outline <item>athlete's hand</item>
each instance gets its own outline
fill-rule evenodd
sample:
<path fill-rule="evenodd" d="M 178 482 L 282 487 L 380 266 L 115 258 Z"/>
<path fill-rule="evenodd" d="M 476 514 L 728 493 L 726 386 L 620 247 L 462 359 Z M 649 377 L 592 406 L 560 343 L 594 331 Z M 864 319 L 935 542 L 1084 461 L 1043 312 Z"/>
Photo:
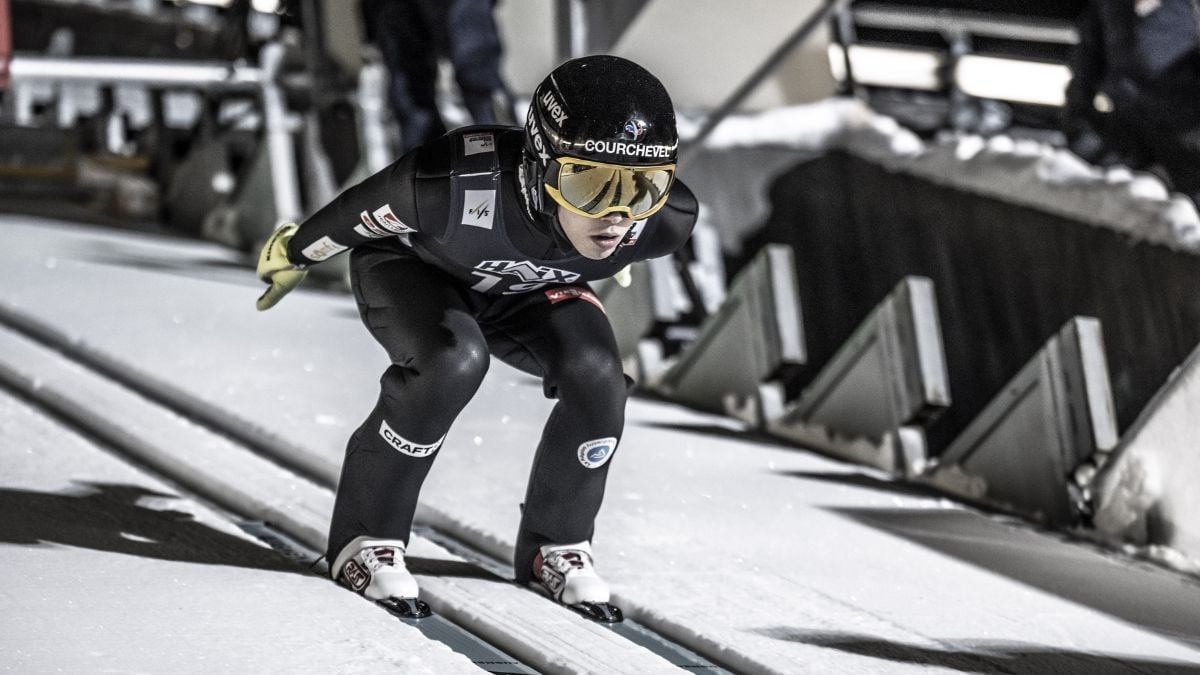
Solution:
<path fill-rule="evenodd" d="M 256 308 L 261 311 L 271 308 L 306 277 L 307 271 L 288 260 L 287 247 L 299 227 L 294 223 L 286 223 L 276 230 L 261 250 L 257 267 L 257 275 L 263 281 L 269 284 L 269 288 L 256 300 Z"/>

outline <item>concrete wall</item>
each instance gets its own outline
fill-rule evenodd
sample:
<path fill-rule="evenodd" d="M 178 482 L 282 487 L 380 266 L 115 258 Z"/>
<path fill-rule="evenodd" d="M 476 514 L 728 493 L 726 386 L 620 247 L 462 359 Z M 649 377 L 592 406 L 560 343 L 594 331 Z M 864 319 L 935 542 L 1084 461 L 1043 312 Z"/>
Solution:
<path fill-rule="evenodd" d="M 549 0 L 499 0 L 496 10 L 496 18 L 504 50 L 503 74 L 511 90 L 519 97 L 528 97 L 539 82 L 558 64 L 554 16 L 556 3 Z"/>
<path fill-rule="evenodd" d="M 735 89 L 821 4 L 816 0 L 762 0 L 747 4 L 716 0 L 655 0 L 643 10 L 614 49 L 614 53 L 643 63 L 667 84 L 677 107 L 687 110 L 714 108 Z M 828 44 L 828 29 L 823 25 L 783 63 L 746 101 L 741 109 L 756 110 L 818 100 L 833 94 L 833 82 L 825 52 Z"/>
<path fill-rule="evenodd" d="M 817 0 L 762 0 L 753 4 L 753 8 L 724 0 L 650 0 L 610 52 L 640 62 L 664 81 L 677 107 L 686 110 L 712 108 L 725 99 L 820 4 Z M 554 30 L 555 3 L 544 0 L 501 0 L 496 12 L 506 50 L 504 71 L 512 88 L 519 95 L 528 95 L 545 74 L 558 63 Z M 825 51 L 828 42 L 827 31 L 823 26 L 803 45 L 746 102 L 744 109 L 752 110 L 817 100 L 834 92 Z"/>
<path fill-rule="evenodd" d="M 759 0 L 751 8 L 722 0 L 649 0 L 610 52 L 641 62 L 665 82 L 678 108 L 686 110 L 707 109 L 718 105 L 784 41 L 821 3 L 817 0 Z M 503 74 L 516 96 L 528 96 L 543 77 L 559 63 L 555 18 L 558 3 L 547 0 L 499 0 L 495 13 L 504 49 Z M 826 26 L 821 26 L 746 102 L 742 109 L 755 110 L 817 100 L 834 92 L 825 51 L 828 41 Z M 327 25 L 327 49 L 344 68 L 356 70 L 362 37 L 358 15 L 358 3 L 327 0 L 322 3 L 322 17 Z"/>

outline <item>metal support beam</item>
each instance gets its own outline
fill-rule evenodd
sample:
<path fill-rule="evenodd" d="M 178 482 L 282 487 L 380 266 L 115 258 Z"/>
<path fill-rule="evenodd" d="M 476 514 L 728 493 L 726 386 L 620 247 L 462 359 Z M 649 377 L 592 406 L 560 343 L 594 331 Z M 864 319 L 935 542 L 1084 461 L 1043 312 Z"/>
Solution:
<path fill-rule="evenodd" d="M 10 67 L 10 74 L 13 84 L 23 84 L 36 82 L 144 85 L 148 87 L 210 89 L 241 89 L 252 90 L 262 84 L 264 76 L 260 68 L 220 63 L 195 62 L 191 63 L 143 59 L 110 59 L 83 57 L 60 58 L 21 54 L 13 57 Z"/>
<path fill-rule="evenodd" d="M 284 46 L 278 43 L 270 43 L 262 49 L 260 58 L 264 75 L 261 85 L 265 139 L 268 149 L 276 218 L 276 225 L 299 220 L 304 215 L 299 189 L 299 182 L 291 131 L 285 99 L 281 88 L 277 82 L 284 55 Z"/>
<path fill-rule="evenodd" d="M 985 37 L 1063 44 L 1076 44 L 1078 40 L 1077 30 L 1071 22 L 1051 19 L 1037 19 L 1015 15 L 999 18 L 995 15 L 971 12 L 950 11 L 943 9 L 924 9 L 910 6 L 898 7 L 877 2 L 863 3 L 854 3 L 852 11 L 855 24 L 865 27 L 940 33 L 948 31 L 965 33 Z"/>

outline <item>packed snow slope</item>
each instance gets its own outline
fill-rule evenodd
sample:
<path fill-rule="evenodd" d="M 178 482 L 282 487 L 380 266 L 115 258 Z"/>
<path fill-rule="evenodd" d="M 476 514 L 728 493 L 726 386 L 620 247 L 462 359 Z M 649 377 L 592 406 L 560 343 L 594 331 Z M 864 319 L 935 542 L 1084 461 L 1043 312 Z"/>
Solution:
<path fill-rule="evenodd" d="M 1068 673 L 1200 671 L 1200 586 L 1195 580 L 973 511 L 864 469 L 783 444 L 750 437 L 734 422 L 635 397 L 629 404 L 627 428 L 613 466 L 594 544 L 599 566 L 627 613 L 739 672 L 887 673 L 917 670 Z M 362 328 L 350 295 L 302 288 L 266 314 L 253 310 L 261 286 L 244 259 L 218 246 L 20 217 L 0 217 L 6 245 L 0 253 L 0 305 L 45 323 L 142 376 L 164 381 L 228 412 L 230 419 L 287 440 L 295 453 L 323 475 L 336 476 L 346 439 L 373 406 L 387 357 Z M 335 588 L 283 570 L 179 557 L 136 584 L 152 561 L 133 547 L 104 551 L 89 537 L 64 537 L 49 530 L 0 540 L 3 667 L 31 671 L 79 668 L 96 651 L 122 652 L 119 670 L 161 670 L 166 660 L 196 666 L 220 653 L 242 654 L 249 669 L 262 664 L 248 651 L 225 651 L 237 634 L 222 622 L 272 623 L 280 608 L 251 594 L 256 587 L 288 593 L 302 610 L 286 618 L 295 657 L 361 651 L 358 667 L 390 655 L 373 651 L 379 612 Z M 536 381 L 495 361 L 484 384 L 447 438 L 422 494 L 422 517 L 495 553 L 511 549 L 532 454 L 550 406 Z M 55 432 L 38 413 L 12 397 L 0 398 L 5 452 L 0 489 L 65 499 L 87 484 L 129 484 L 171 496 L 174 488 L 112 466 L 82 441 L 44 443 Z M 408 667 L 438 672 L 462 663 L 414 638 Z M 193 618 L 198 610 L 215 619 L 194 627 L 188 640 L 147 640 L 148 627 Z M 124 623 L 142 630 L 106 630 L 104 647 L 77 637 L 86 626 Z M 28 501 L 5 501 L 4 522 L 25 517 Z M 185 605 L 170 577 L 200 585 Z M 358 610 L 363 628 L 343 615 Z"/>

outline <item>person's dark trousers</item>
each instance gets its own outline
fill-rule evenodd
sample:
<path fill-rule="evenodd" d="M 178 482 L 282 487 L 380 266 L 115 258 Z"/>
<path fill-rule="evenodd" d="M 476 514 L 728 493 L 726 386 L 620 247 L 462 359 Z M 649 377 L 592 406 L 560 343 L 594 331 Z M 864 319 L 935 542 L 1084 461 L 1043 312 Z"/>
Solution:
<path fill-rule="evenodd" d="M 1109 146 L 1113 149 L 1117 161 L 1138 170 L 1160 169 L 1174 191 L 1185 194 L 1200 208 L 1200 126 L 1189 129 L 1181 129 L 1175 126 L 1148 120 L 1146 115 L 1134 114 L 1112 113 L 1104 135 Z"/>
<path fill-rule="evenodd" d="M 500 72 L 502 48 L 493 14 L 494 0 L 451 0 L 448 4 L 448 53 L 464 103 L 476 124 L 514 124 L 512 105 Z"/>
<path fill-rule="evenodd" d="M 446 3 L 432 0 L 363 0 L 361 7 L 368 37 L 379 49 L 390 76 L 389 99 L 401 133 L 401 154 L 445 133 L 446 128 L 437 108 L 438 55 L 445 50 Z"/>
<path fill-rule="evenodd" d="M 401 153 L 443 135 L 447 129 L 437 108 L 438 60 L 444 56 L 450 60 L 465 106 L 476 124 L 514 124 L 510 99 L 500 74 L 501 45 L 493 14 L 493 0 L 363 0 L 361 8 L 369 40 L 379 48 L 390 76 L 389 99 L 401 133 Z"/>

